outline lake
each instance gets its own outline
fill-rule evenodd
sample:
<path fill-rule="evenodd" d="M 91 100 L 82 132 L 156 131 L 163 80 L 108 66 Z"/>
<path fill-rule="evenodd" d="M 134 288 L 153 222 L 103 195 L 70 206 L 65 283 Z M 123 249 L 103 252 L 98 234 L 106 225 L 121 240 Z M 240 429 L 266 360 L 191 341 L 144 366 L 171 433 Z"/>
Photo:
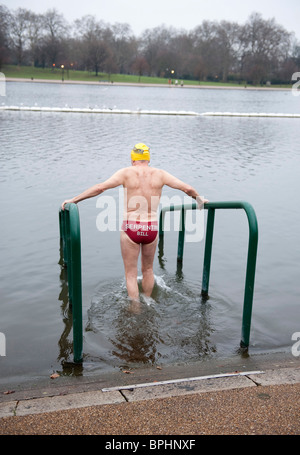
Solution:
<path fill-rule="evenodd" d="M 192 185 L 210 201 L 246 200 L 252 204 L 258 219 L 259 237 L 249 354 L 291 350 L 292 334 L 300 331 L 299 302 L 300 288 L 299 273 L 300 251 L 299 233 L 300 217 L 295 200 L 299 191 L 300 148 L 299 118 L 202 117 L 44 112 L 0 111 L 1 265 L 1 309 L 0 330 L 6 337 L 6 356 L 0 357 L 1 384 L 14 383 L 48 377 L 54 370 L 64 374 L 74 374 L 63 365 L 72 359 L 72 329 L 64 271 L 61 265 L 58 213 L 62 201 L 107 178 L 119 168 L 130 165 L 130 150 L 136 142 L 144 142 L 150 146 L 152 166 L 163 168 Z M 185 243 L 182 271 L 177 269 L 177 233 L 175 229 L 165 233 L 163 260 L 156 255 L 154 266 L 156 283 L 152 299 L 144 301 L 141 315 L 129 314 L 118 230 L 101 232 L 97 228 L 97 218 L 101 212 L 98 197 L 78 204 L 81 227 L 84 345 L 84 359 L 81 374 L 86 376 L 104 371 L 145 366 L 184 363 L 238 355 L 248 242 L 248 225 L 244 211 L 216 211 L 210 283 L 210 299 L 205 303 L 200 301 L 204 240 Z M 6 96 L 0 98 L 0 104 L 11 106 L 78 107 L 191 111 L 198 112 L 241 112 L 300 113 L 300 98 L 287 91 L 192 89 L 183 87 L 134 87 L 6 82 Z M 107 191 L 119 208 L 121 197 L 120 189 Z M 179 192 L 165 187 L 163 196 L 184 198 Z"/>

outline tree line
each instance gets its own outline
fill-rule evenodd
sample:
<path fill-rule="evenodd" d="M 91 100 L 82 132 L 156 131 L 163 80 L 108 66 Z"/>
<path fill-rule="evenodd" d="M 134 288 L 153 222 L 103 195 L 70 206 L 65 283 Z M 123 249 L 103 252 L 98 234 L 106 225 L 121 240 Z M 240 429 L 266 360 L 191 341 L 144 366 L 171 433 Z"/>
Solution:
<path fill-rule="evenodd" d="M 109 24 L 91 15 L 87 15 L 70 23 L 55 9 L 51 9 L 42 14 L 37 14 L 27 9 L 21 8 L 12 11 L 0 4 L 0 69 L 4 64 L 27 65 L 45 68 L 60 68 L 62 64 L 67 69 L 92 71 L 97 76 L 99 72 L 144 75 L 205 81 L 246 81 L 253 84 L 274 83 L 290 83 L 292 74 L 300 69 L 300 44 L 293 32 L 288 31 L 273 19 L 265 19 L 257 12 L 252 13 L 244 24 L 227 21 L 210 21 L 204 20 L 191 31 L 162 25 L 151 29 L 145 29 L 141 36 L 135 36 L 127 23 Z"/>

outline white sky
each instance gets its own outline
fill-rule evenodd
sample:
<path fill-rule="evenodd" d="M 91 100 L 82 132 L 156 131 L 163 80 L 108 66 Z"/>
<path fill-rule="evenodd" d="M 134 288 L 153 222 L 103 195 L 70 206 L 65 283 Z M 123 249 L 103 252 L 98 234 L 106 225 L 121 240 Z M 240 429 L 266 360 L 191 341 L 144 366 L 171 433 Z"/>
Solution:
<path fill-rule="evenodd" d="M 140 35 L 145 28 L 153 28 L 162 24 L 180 29 L 191 30 L 205 20 L 222 20 L 235 21 L 241 24 L 245 22 L 253 11 L 261 13 L 264 19 L 273 18 L 288 31 L 295 33 L 300 40 L 300 0 L 251 0 L 247 2 L 240 0 L 122 0 L 86 0 L 82 1 L 68 0 L 0 0 L 0 4 L 7 6 L 11 11 L 20 7 L 25 8 L 37 13 L 43 13 L 47 10 L 53 8 L 64 15 L 65 19 L 70 22 L 87 14 L 95 15 L 97 19 L 113 24 L 117 22 L 129 24 L 136 36 Z"/>

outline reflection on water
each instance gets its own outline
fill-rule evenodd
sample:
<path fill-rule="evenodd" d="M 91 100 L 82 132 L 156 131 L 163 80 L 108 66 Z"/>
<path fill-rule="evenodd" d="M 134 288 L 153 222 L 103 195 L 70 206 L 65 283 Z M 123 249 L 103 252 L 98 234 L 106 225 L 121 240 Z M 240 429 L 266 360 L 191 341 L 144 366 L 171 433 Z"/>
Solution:
<path fill-rule="evenodd" d="M 60 243 L 60 258 L 59 263 L 61 267 L 60 280 L 61 286 L 61 290 L 59 294 L 58 299 L 61 303 L 61 313 L 62 321 L 64 325 L 64 329 L 58 343 L 59 349 L 58 361 L 62 363 L 66 362 L 72 357 L 73 351 L 73 341 L 70 335 L 72 331 L 72 310 L 69 304 L 68 286 L 67 271 L 64 265 L 62 248 L 62 240 Z"/>

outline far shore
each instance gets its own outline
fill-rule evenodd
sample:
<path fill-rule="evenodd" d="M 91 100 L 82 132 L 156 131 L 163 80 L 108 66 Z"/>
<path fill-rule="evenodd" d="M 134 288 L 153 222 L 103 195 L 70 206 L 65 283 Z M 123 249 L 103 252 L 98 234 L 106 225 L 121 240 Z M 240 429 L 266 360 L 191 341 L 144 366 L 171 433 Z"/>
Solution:
<path fill-rule="evenodd" d="M 264 90 L 271 91 L 269 90 L 284 91 L 289 91 L 292 89 L 290 88 L 274 87 L 270 86 L 258 87 L 246 85 L 236 86 L 230 86 L 202 85 L 191 85 L 171 84 L 173 85 L 155 83 L 155 84 L 139 82 L 134 83 L 129 82 L 89 81 L 61 80 L 25 78 L 16 78 L 8 77 L 4 80 L 7 82 L 18 82 L 37 83 L 72 84 L 90 85 L 103 86 L 118 86 L 141 87 L 152 87 L 174 89 L 190 88 L 193 89 L 205 89 L 228 90 Z"/>

